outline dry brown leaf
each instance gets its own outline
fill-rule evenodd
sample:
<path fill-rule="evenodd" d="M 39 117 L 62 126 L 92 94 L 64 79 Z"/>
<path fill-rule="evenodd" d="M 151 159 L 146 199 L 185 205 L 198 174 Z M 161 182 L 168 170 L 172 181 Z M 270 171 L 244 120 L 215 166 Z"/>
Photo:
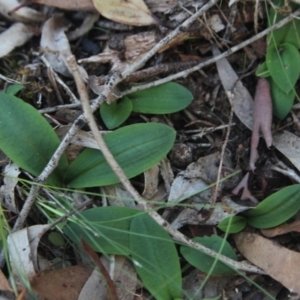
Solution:
<path fill-rule="evenodd" d="M 253 120 L 253 108 L 254 106 L 252 98 L 250 94 L 239 79 L 239 78 L 227 60 L 224 58 L 217 61 L 216 63 L 218 71 L 223 87 L 226 92 L 232 92 L 233 96 L 231 105 L 233 106 L 234 112 L 243 124 L 252 130 Z M 220 55 L 221 53 L 217 47 L 213 46 L 212 48 L 214 57 Z"/>
<path fill-rule="evenodd" d="M 1 269 L 0 270 L 0 290 L 3 291 L 8 291 L 13 292 L 13 291 L 6 277 L 3 273 Z"/>
<path fill-rule="evenodd" d="M 265 229 L 261 230 L 262 234 L 267 237 L 273 237 L 291 232 L 300 232 L 300 220 L 298 220 L 288 224 L 283 224 L 274 228 L 269 229 Z"/>
<path fill-rule="evenodd" d="M 155 24 L 159 24 L 158 20 L 154 17 L 146 5 L 142 0 L 109 0 L 111 1 L 103 0 L 93 0 L 93 3 L 96 9 L 105 17 L 116 22 L 117 22 L 129 25 L 138 26 L 143 26 Z"/>
<path fill-rule="evenodd" d="M 92 2 L 92 0 L 63 0 L 65 1 L 57 0 L 30 0 L 31 3 L 37 3 L 46 5 L 56 7 L 63 9 L 73 10 L 80 11 L 95 11 L 95 8 Z"/>
<path fill-rule="evenodd" d="M 292 292 L 300 293 L 300 253 L 288 249 L 279 245 L 268 239 L 262 237 L 256 234 L 246 233 L 240 233 L 235 235 L 234 236 L 235 242 L 239 251 L 251 262 L 262 269 L 273 278 L 278 281 Z"/>
<path fill-rule="evenodd" d="M 80 265 L 75 266 L 71 266 L 63 269 L 56 270 L 52 272 L 47 273 L 35 278 L 31 284 L 31 286 L 34 292 L 43 299 L 52 300 L 57 300 L 59 295 L 59 299 L 66 300 L 77 300 L 82 288 L 89 277 L 93 270 L 90 266 Z"/>

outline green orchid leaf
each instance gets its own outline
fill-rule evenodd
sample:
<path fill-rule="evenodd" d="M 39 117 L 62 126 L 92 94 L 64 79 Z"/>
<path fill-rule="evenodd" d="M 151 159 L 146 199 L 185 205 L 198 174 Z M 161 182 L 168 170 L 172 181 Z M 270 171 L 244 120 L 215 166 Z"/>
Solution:
<path fill-rule="evenodd" d="M 298 50 L 300 47 L 300 20 L 298 19 L 293 19 L 288 25 L 289 25 L 288 30 L 285 36 L 284 35 L 283 43 L 286 43 L 294 45 Z"/>
<path fill-rule="evenodd" d="M 231 234 L 239 232 L 245 228 L 247 222 L 246 219 L 240 216 L 231 216 L 227 218 L 222 220 L 218 225 L 217 227 L 223 231 Z"/>
<path fill-rule="evenodd" d="M 283 43 L 285 36 L 286 36 L 289 29 L 290 24 L 288 23 L 280 28 L 269 33 L 267 36 L 268 48 L 272 45 L 278 45 L 282 43 Z M 277 9 L 274 9 L 271 5 L 269 12 L 268 21 L 268 25 L 269 27 L 280 21 L 285 18 L 285 16 L 279 13 Z M 282 7 L 285 3 L 284 4 L 284 0 L 276 0 L 272 3 L 278 7 Z"/>
<path fill-rule="evenodd" d="M 181 284 L 182 286 L 181 272 L 178 254 L 174 244 L 174 242 L 167 232 L 160 226 L 147 214 L 138 215 L 133 218 L 130 229 L 131 233 L 130 238 L 130 247 L 135 268 L 144 285 L 157 300 L 170 300 L 181 297 Z"/>
<path fill-rule="evenodd" d="M 136 124 L 123 127 L 105 135 L 104 139 L 108 147 L 118 163 L 124 171 L 128 178 L 131 178 L 142 173 L 157 163 L 166 156 L 174 144 L 176 132 L 170 127 L 162 124 L 154 123 L 149 123 L 145 124 Z M 66 173 L 65 181 L 69 187 L 78 188 L 110 185 L 119 182 L 118 178 L 107 163 L 104 157 L 100 151 L 95 149 L 85 149 L 73 162 L 69 167 Z"/>
<path fill-rule="evenodd" d="M 247 221 L 250 225 L 256 228 L 269 228 L 274 227 L 283 223 L 287 221 L 299 211 L 300 207 L 300 184 L 296 184 L 294 185 L 288 186 L 271 195 L 264 200 L 260 203 L 253 209 L 251 209 L 244 214 L 243 214 Z"/>
<path fill-rule="evenodd" d="M 20 84 L 12 84 L 14 85 L 9 85 L 6 90 L 5 93 L 11 95 L 16 95 L 18 92 L 24 88 L 24 85 Z"/>
<path fill-rule="evenodd" d="M 296 47 L 291 44 L 281 44 L 279 48 L 275 45 L 269 47 L 266 56 L 266 61 L 267 67 L 270 72 L 272 78 L 278 86 L 283 92 L 287 94 L 293 89 L 295 84 L 299 77 L 300 71 L 300 56 L 298 51 Z"/>
<path fill-rule="evenodd" d="M 113 129 L 117 127 L 127 120 L 127 119 L 130 115 L 132 111 L 132 104 L 131 100 L 127 97 L 123 97 L 119 102 L 114 102 L 110 105 L 105 102 L 101 105 L 100 110 L 100 114 L 102 118 L 103 121 L 108 129 Z"/>
<path fill-rule="evenodd" d="M 258 67 L 255 73 L 256 75 L 256 76 L 265 78 L 270 77 L 270 73 L 267 67 L 266 62 L 265 62 L 260 65 Z"/>
<path fill-rule="evenodd" d="M 192 265 L 203 272 L 209 273 L 212 266 L 215 260 L 215 259 L 203 253 L 196 249 L 185 246 L 181 246 L 180 249 L 181 253 L 186 260 Z M 219 253 L 220 249 L 222 248 L 221 254 L 230 258 L 237 261 L 237 257 L 235 253 L 229 243 L 218 236 L 212 235 L 213 236 L 200 237 L 195 238 L 192 240 L 202 245 Z M 213 269 L 211 274 L 214 275 L 235 274 L 235 270 L 232 269 L 223 263 L 218 261 Z"/>
<path fill-rule="evenodd" d="M 59 145 L 60 141 L 52 128 L 48 123 L 41 115 L 38 111 L 15 96 L 0 92 L 0 149 L 15 163 L 20 167 L 37 177 L 43 170 Z M 50 185 L 61 186 L 63 175 L 68 165 L 67 158 L 63 154 L 58 166 L 55 170 L 49 177 L 47 181 Z"/>
<path fill-rule="evenodd" d="M 142 212 L 138 210 L 125 207 L 100 207 L 96 208 L 88 209 L 78 214 L 75 218 L 71 218 L 69 222 L 62 228 L 67 237 L 76 243 L 80 244 L 81 240 L 82 239 L 90 245 L 93 249 L 95 251 L 107 254 L 123 255 L 127 255 L 131 254 L 130 245 L 130 225 L 134 217 Z"/>
<path fill-rule="evenodd" d="M 282 120 L 286 117 L 292 108 L 294 101 L 295 97 L 295 93 L 293 89 L 287 94 L 283 92 L 273 80 L 270 81 L 271 87 L 271 91 L 273 107 L 273 113 L 278 119 Z"/>
<path fill-rule="evenodd" d="M 267 38 L 268 46 L 275 45 L 279 45 L 284 43 L 288 43 L 293 44 L 296 48 L 300 48 L 300 41 L 299 37 L 300 23 L 298 19 L 293 19 L 292 21 L 276 30 L 275 30 L 268 34 Z M 286 14 L 279 14 L 280 10 L 282 11 L 286 11 L 286 6 L 285 0 L 277 0 L 272 2 L 277 8 L 275 10 L 273 6 L 270 7 L 268 19 L 268 25 L 271 26 L 276 23 L 277 23 L 283 19 L 288 15 Z M 299 6 L 295 3 L 290 3 L 289 8 L 294 12 Z"/>
<path fill-rule="evenodd" d="M 187 89 L 181 85 L 173 82 L 169 82 L 161 85 L 144 90 L 132 93 L 127 96 L 132 100 L 133 108 L 134 112 L 154 114 L 167 114 L 176 112 L 181 110 L 185 108 L 190 104 L 193 99 L 192 93 Z"/>

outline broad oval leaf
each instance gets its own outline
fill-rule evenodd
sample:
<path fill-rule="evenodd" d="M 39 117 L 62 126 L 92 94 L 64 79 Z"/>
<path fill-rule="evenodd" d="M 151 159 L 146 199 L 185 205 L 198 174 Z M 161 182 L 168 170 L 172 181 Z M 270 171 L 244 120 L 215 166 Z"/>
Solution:
<path fill-rule="evenodd" d="M 217 227 L 223 231 L 231 234 L 239 232 L 245 228 L 247 222 L 246 219 L 240 216 L 231 216 L 227 218 L 222 220 L 218 225 Z"/>
<path fill-rule="evenodd" d="M 99 207 L 97 208 L 88 209 L 80 213 L 74 218 L 70 218 L 70 221 L 63 228 L 64 233 L 74 242 L 79 244 L 82 239 L 92 247 L 95 251 L 107 254 L 123 255 L 127 255 L 131 254 L 129 237 L 130 233 L 130 225 L 134 217 L 138 214 L 144 213 L 138 210 L 125 207 Z"/>
<path fill-rule="evenodd" d="M 148 215 L 144 214 L 135 216 L 131 223 L 130 247 L 135 268 L 142 281 L 145 286 L 156 299 L 161 300 L 170 300 L 181 297 L 181 284 L 182 286 L 181 272 L 178 254 L 173 241 L 169 234 Z"/>
<path fill-rule="evenodd" d="M 275 45 L 273 44 L 277 45 L 282 44 L 287 33 L 289 30 L 290 23 L 289 23 L 276 30 L 274 30 L 267 35 L 268 46 Z M 275 9 L 271 6 L 269 11 L 268 22 L 269 27 L 285 18 L 285 16 L 281 14 L 278 13 L 279 9 Z M 275 1 L 277 0 L 275 0 L 274 3 L 277 7 L 281 7 L 285 5 L 284 0 Z"/>
<path fill-rule="evenodd" d="M 123 127 L 111 133 L 106 134 L 104 137 L 106 143 L 111 152 L 129 179 L 145 171 L 160 161 L 171 149 L 175 140 L 176 133 L 171 127 L 161 124 L 151 123 L 145 124 L 136 124 Z M 95 149 L 85 149 L 74 161 L 69 167 L 66 173 L 65 181 L 69 187 L 78 188 L 111 185 L 120 181 L 107 163 L 104 157 L 100 151 Z"/>
<path fill-rule="evenodd" d="M 213 258 L 208 255 L 203 253 L 196 249 L 185 246 L 181 246 L 180 250 L 184 258 L 192 265 L 198 269 L 206 273 L 209 273 L 212 266 L 216 258 Z M 220 237 L 215 235 L 210 236 L 202 237 L 197 237 L 192 240 L 208 248 L 213 250 L 218 253 L 222 247 L 221 254 L 230 258 L 237 261 L 237 257 L 235 253 L 229 243 Z M 232 274 L 237 273 L 233 269 L 227 266 L 223 262 L 218 261 L 215 266 L 211 273 L 213 275 L 217 275 Z"/>
<path fill-rule="evenodd" d="M 271 80 L 271 91 L 273 107 L 273 113 L 278 119 L 282 120 L 286 117 L 292 108 L 294 101 L 295 97 L 295 93 L 293 89 L 288 93 L 287 94 L 283 92 L 273 80 Z"/>
<path fill-rule="evenodd" d="M 266 62 L 265 62 L 260 65 L 258 67 L 255 73 L 257 75 L 255 76 L 266 78 L 270 76 L 270 73 L 267 67 Z"/>
<path fill-rule="evenodd" d="M 100 110 L 100 114 L 102 118 L 103 121 L 108 129 L 113 129 L 117 127 L 123 123 L 128 118 L 132 111 L 132 103 L 129 99 L 128 97 L 124 97 L 118 102 L 113 102 L 112 104 L 108 104 L 105 102 L 101 105 Z"/>
<path fill-rule="evenodd" d="M 21 84 L 12 84 L 14 85 L 9 85 L 6 90 L 5 92 L 6 94 L 15 95 L 21 90 L 25 87 Z"/>
<path fill-rule="evenodd" d="M 41 173 L 60 143 L 59 139 L 52 128 L 37 110 L 17 97 L 0 92 L 0 149 L 15 163 L 20 167 L 35 176 L 37 176 Z M 49 176 L 47 182 L 52 185 L 61 186 L 64 172 L 68 164 L 66 156 L 63 155 L 56 170 Z"/>
<path fill-rule="evenodd" d="M 271 195 L 264 200 L 253 209 L 251 209 L 244 214 L 247 220 L 248 224 L 256 228 L 269 228 L 274 227 L 283 223 L 289 219 L 293 216 L 299 211 L 300 207 L 300 184 L 296 184 L 284 188 L 277 192 Z"/>
<path fill-rule="evenodd" d="M 274 45 L 269 47 L 266 56 L 266 63 L 269 70 L 272 78 L 278 86 L 283 92 L 288 93 L 293 89 L 295 84 L 299 77 L 300 71 L 300 56 L 298 51 L 296 47 L 291 44 L 286 43 L 279 46 Z"/>
<path fill-rule="evenodd" d="M 300 29 L 300 20 L 296 19 L 294 19 L 288 24 L 289 26 L 287 33 L 284 38 L 284 43 L 288 43 L 294 45 L 298 50 L 300 47 L 300 33 L 299 35 Z"/>
<path fill-rule="evenodd" d="M 141 113 L 160 114 L 164 114 L 173 113 L 181 110 L 185 108 L 190 104 L 193 99 L 192 93 L 187 89 L 181 85 L 173 82 L 168 83 L 164 84 L 144 90 L 132 93 L 127 96 L 132 100 L 133 107 L 133 111 Z"/>

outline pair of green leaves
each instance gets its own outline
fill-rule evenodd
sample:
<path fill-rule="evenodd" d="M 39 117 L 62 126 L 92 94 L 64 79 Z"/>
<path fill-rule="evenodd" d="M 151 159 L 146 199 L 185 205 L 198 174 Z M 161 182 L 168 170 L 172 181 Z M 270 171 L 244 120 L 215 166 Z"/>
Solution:
<path fill-rule="evenodd" d="M 292 108 L 295 96 L 295 84 L 299 77 L 300 73 L 300 57 L 298 49 L 300 48 L 300 39 L 299 35 L 300 29 L 300 20 L 294 19 L 293 21 L 278 29 L 268 35 L 268 47 L 266 56 L 266 60 L 256 71 L 257 76 L 264 77 L 270 77 L 271 92 L 273 101 L 273 114 L 280 119 L 284 119 Z M 280 14 L 272 7 L 269 12 L 269 26 L 273 25 L 285 17 Z M 282 0 L 275 4 L 279 6 L 283 5 Z"/>
<path fill-rule="evenodd" d="M 131 257 L 137 272 L 146 287 L 156 299 L 173 299 L 181 297 L 181 273 L 178 254 L 176 248 L 172 239 L 163 228 L 158 225 L 147 213 L 134 209 L 123 207 L 102 207 L 89 209 L 79 214 L 68 221 L 67 225 L 63 228 L 64 232 L 73 242 L 79 243 L 83 238 L 95 251 L 107 254 L 123 255 Z M 214 262 L 214 258 L 189 247 L 181 245 L 180 250 L 184 258 L 191 264 L 204 272 L 218 275 L 235 273 L 234 271 L 221 262 L 217 261 L 213 270 L 210 270 Z M 237 261 L 237 257 L 229 244 L 221 238 L 215 235 L 210 237 L 196 238 L 193 240 L 217 252 L 221 249 L 220 253 Z"/>
<path fill-rule="evenodd" d="M 159 300 L 169 300 L 181 298 L 181 288 L 182 282 L 181 273 L 178 255 L 173 241 L 166 231 L 159 226 L 147 213 L 134 209 L 123 207 L 102 207 L 98 208 L 89 209 L 79 214 L 77 218 L 67 224 L 63 229 L 65 234 L 72 240 L 78 243 L 83 239 L 96 251 L 107 254 L 125 255 L 130 256 L 134 264 L 135 268 L 143 283 L 155 298 Z"/>
<path fill-rule="evenodd" d="M 100 114 L 104 123 L 108 129 L 113 129 L 124 123 L 132 112 L 151 114 L 167 114 L 179 111 L 187 107 L 191 102 L 193 98 L 192 93 L 180 84 L 170 82 L 144 90 L 132 93 L 130 95 L 126 96 L 118 101 L 111 104 L 104 103 L 100 108 Z"/>
<path fill-rule="evenodd" d="M 60 143 L 59 139 L 52 128 L 44 118 L 32 107 L 13 95 L 18 89 L 11 88 L 12 92 L 8 93 L 0 92 L 0 149 L 14 162 L 19 166 L 33 175 L 37 176 L 41 173 Z M 127 176 L 131 178 L 145 171 L 161 160 L 169 151 L 172 147 L 175 140 L 176 132 L 170 127 L 162 124 L 152 123 L 146 124 L 138 124 L 127 126 L 107 134 L 104 138 L 109 148 L 117 161 L 123 169 Z M 102 154 L 99 150 L 91 149 L 86 149 L 69 165 L 65 154 L 62 156 L 55 171 L 48 178 L 47 183 L 54 186 L 61 186 L 65 184 L 70 187 L 77 188 L 109 185 L 119 182 L 119 180 L 110 168 Z"/>
<path fill-rule="evenodd" d="M 232 216 L 221 221 L 218 226 L 222 230 L 231 233 L 236 233 L 240 231 L 245 227 L 247 223 L 253 227 L 262 229 L 275 227 L 285 222 L 295 215 L 300 209 L 300 184 L 296 184 L 284 188 L 268 197 L 260 203 L 253 209 L 251 209 L 244 213 L 239 216 Z"/>

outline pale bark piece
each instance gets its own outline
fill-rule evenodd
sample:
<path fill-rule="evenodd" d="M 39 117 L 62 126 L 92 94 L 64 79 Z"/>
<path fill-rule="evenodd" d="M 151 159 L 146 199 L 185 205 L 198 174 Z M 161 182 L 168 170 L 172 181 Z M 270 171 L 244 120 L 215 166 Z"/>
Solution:
<path fill-rule="evenodd" d="M 0 57 L 2 57 L 8 54 L 14 49 L 26 43 L 33 36 L 33 32 L 32 31 L 29 27 L 22 23 L 15 23 L 5 31 L 4 32 L 0 34 Z"/>
<path fill-rule="evenodd" d="M 69 25 L 66 19 L 62 15 L 58 14 L 48 19 L 43 26 L 41 40 L 40 44 L 42 48 L 45 53 L 45 57 L 50 64 L 53 70 L 67 77 L 73 77 L 72 73 L 69 69 L 67 61 L 72 54 L 70 47 L 69 42 L 65 33 Z M 86 72 L 83 67 L 79 66 L 79 70 L 84 81 L 87 81 L 88 77 Z"/>
<path fill-rule="evenodd" d="M 49 224 L 45 225 L 38 225 L 32 226 L 10 234 L 7 239 L 8 249 L 10 261 L 12 268 L 14 279 L 18 285 L 22 286 L 22 278 L 27 278 L 30 280 L 35 276 L 38 269 L 38 257 L 37 250 L 40 239 L 43 235 L 49 228 Z"/>
<path fill-rule="evenodd" d="M 10 12 L 12 11 L 19 6 L 20 6 L 20 2 L 17 0 L 0 0 L 0 14 L 4 15 L 7 19 L 22 22 L 41 22 L 45 19 L 45 15 L 31 8 L 26 7 L 22 7 L 12 13 Z"/>
<path fill-rule="evenodd" d="M 276 148 L 286 157 L 290 160 L 293 165 L 300 171 L 300 138 L 297 136 L 287 131 L 283 131 L 282 133 L 276 133 L 273 138 L 273 143 Z"/>
<path fill-rule="evenodd" d="M 279 282 L 292 292 L 300 293 L 300 253 L 290 250 L 279 245 L 268 239 L 262 237 L 256 234 L 246 233 L 241 233 L 234 235 L 235 242 L 239 251 L 251 262 L 257 266 L 263 269 L 266 273 Z"/>
<path fill-rule="evenodd" d="M 42 4 L 59 8 L 63 9 L 81 11 L 95 11 L 95 8 L 92 2 L 92 0 L 62 0 L 64 1 L 58 0 L 31 0 L 31 2 Z"/>
<path fill-rule="evenodd" d="M 20 172 L 19 168 L 13 163 L 6 166 L 3 173 L 5 174 L 3 181 L 4 184 L 1 186 L 0 191 L 0 199 L 3 206 L 8 210 L 16 214 L 20 213 L 19 212 L 15 199 L 15 188 L 18 182 L 18 177 L 20 173 Z"/>
<path fill-rule="evenodd" d="M 225 91 L 233 93 L 232 101 L 231 105 L 233 106 L 234 112 L 243 124 L 251 130 L 253 125 L 253 114 L 254 106 L 253 99 L 249 92 L 244 86 L 227 60 L 227 59 L 223 58 L 216 62 L 217 67 L 220 78 Z M 221 53 L 217 47 L 213 46 L 212 48 L 214 57 L 220 55 Z"/>
<path fill-rule="evenodd" d="M 103 0 L 92 0 L 95 7 L 102 15 L 108 19 L 121 23 L 134 26 L 144 26 L 156 24 L 159 24 L 158 20 L 153 16 L 151 12 L 146 5 L 143 0 L 109 0 L 111 1 Z"/>
<path fill-rule="evenodd" d="M 144 186 L 144 190 L 142 194 L 143 198 L 146 199 L 150 199 L 158 192 L 159 174 L 159 166 L 156 164 L 148 170 L 144 172 L 144 182 L 145 180 Z"/>
<path fill-rule="evenodd" d="M 17 285 L 23 286 L 22 278 L 28 278 L 30 281 L 36 274 L 36 272 L 31 254 L 30 242 L 29 240 L 27 227 L 21 230 L 13 233 L 8 236 L 7 241 L 10 263 L 12 270 L 13 278 Z"/>

